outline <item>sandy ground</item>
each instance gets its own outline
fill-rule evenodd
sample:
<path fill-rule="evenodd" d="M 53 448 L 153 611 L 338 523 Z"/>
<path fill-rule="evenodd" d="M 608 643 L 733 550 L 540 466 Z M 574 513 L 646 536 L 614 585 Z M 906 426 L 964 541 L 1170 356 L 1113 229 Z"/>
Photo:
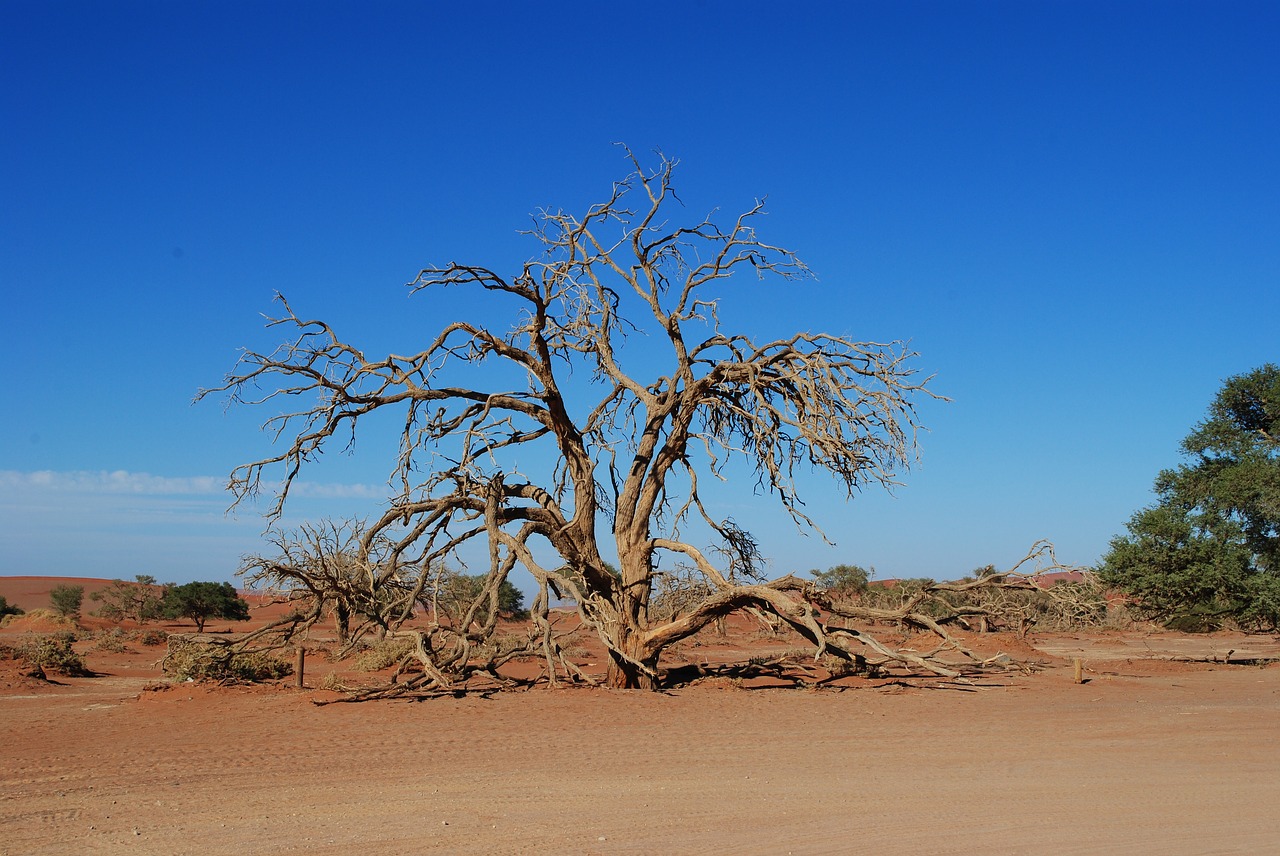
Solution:
<path fill-rule="evenodd" d="M 52 686 L 7 685 L 0 697 L 0 854 L 542 853 L 1144 853 L 1183 854 L 1280 852 L 1280 665 L 1242 663 L 1280 657 L 1280 643 L 1270 637 L 1109 634 L 1033 637 L 1047 667 L 1034 674 L 1011 673 L 971 686 L 934 682 L 864 681 L 844 690 L 752 689 L 717 680 L 661 694 L 584 689 L 538 689 L 489 697 L 314 706 L 315 689 L 174 687 L 153 691 L 161 649 L 87 653 L 98 678 L 61 678 Z M 1070 656 L 1086 656 L 1087 683 L 1074 684 Z"/>

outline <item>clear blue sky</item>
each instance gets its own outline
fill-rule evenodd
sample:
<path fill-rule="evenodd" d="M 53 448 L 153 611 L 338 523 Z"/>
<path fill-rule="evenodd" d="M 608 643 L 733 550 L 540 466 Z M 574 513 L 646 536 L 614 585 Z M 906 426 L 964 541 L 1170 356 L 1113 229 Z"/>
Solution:
<path fill-rule="evenodd" d="M 368 351 L 413 350 L 449 318 L 449 306 L 405 297 L 404 285 L 422 265 L 457 260 L 509 269 L 535 250 L 515 233 L 540 206 L 582 209 L 627 171 L 614 141 L 680 158 L 679 188 L 692 216 L 718 204 L 729 214 L 768 194 L 764 237 L 794 249 L 821 279 L 775 296 L 753 288 L 725 310 L 732 325 L 759 336 L 818 329 L 865 339 L 909 339 L 949 403 L 925 406 L 921 462 L 893 497 L 870 491 L 847 505 L 819 479 L 810 487 L 811 508 L 838 547 L 795 534 L 770 499 L 736 491 L 729 511 L 759 536 L 778 573 L 849 562 L 875 566 L 880 576 L 956 576 L 985 563 L 1008 565 L 1039 537 L 1055 540 L 1063 561 L 1092 564 L 1138 506 L 1224 378 L 1280 357 L 1280 8 L 1272 3 L 1105 2 L 548 4 L 64 2 L 0 0 L 0 352 L 6 371 L 0 428 L 0 573 L 230 580 L 241 554 L 258 549 L 262 521 L 249 509 L 226 517 L 225 474 L 270 449 L 255 425 L 271 414 L 190 401 L 233 367 L 238 347 L 274 345 L 260 318 L 278 289 L 305 315 L 330 319 Z M 290 519 L 376 512 L 388 468 L 373 437 L 365 454 L 315 469 Z"/>

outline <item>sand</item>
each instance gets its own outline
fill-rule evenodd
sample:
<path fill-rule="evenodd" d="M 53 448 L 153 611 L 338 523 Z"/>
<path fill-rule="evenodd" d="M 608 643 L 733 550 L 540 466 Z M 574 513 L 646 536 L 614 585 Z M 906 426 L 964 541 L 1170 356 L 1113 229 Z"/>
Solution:
<path fill-rule="evenodd" d="M 315 706 L 313 700 L 334 697 L 313 687 L 332 666 L 314 661 L 306 688 L 174 686 L 155 691 L 161 647 L 107 653 L 77 644 L 99 676 L 0 690 L 0 854 L 799 853 L 1276 853 L 1280 840 L 1274 809 L 1280 794 L 1280 665 L 1245 663 L 1280 657 L 1277 639 L 1236 634 L 1191 637 L 1162 633 L 1033 635 L 1027 642 L 1044 653 L 1042 671 L 995 676 L 971 686 L 931 681 L 865 680 L 845 689 L 753 689 L 720 679 L 664 693 L 544 688 L 480 697 Z M 1086 655 L 1086 683 L 1074 684 L 1070 657 Z"/>

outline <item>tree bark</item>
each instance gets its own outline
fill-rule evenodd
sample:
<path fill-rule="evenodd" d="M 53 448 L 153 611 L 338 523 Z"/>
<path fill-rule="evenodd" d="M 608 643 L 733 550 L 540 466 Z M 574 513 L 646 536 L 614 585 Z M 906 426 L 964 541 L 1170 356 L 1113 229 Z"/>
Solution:
<path fill-rule="evenodd" d="M 335 629 L 337 640 L 340 645 L 344 645 L 348 642 L 350 635 L 350 611 L 344 602 L 340 600 L 335 603 L 333 610 Z"/>
<path fill-rule="evenodd" d="M 610 659 L 606 677 L 606 686 L 618 689 L 640 689 L 653 691 L 660 688 L 657 676 L 657 669 L 660 652 L 646 652 L 642 645 L 641 635 L 635 631 L 625 630 L 619 635 L 618 646 L 626 656 L 622 656 L 618 651 L 609 650 Z"/>

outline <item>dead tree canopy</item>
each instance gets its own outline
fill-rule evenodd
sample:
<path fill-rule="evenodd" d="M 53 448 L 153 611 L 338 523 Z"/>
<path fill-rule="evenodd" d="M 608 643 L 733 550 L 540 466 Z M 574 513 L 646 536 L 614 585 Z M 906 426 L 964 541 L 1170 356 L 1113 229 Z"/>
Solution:
<path fill-rule="evenodd" d="M 760 201 L 733 220 L 704 219 L 673 225 L 684 212 L 671 187 L 676 162 L 659 154 L 652 170 L 626 151 L 632 172 L 586 212 L 540 211 L 529 234 L 541 253 L 510 273 L 458 262 L 423 269 L 409 285 L 431 318 L 430 297 L 446 287 L 486 291 L 510 305 L 506 316 L 454 319 L 417 353 L 369 357 L 326 322 L 300 317 L 282 295 L 270 326 L 288 333 L 288 341 L 272 353 L 247 352 L 218 391 L 241 403 L 303 402 L 300 408 L 271 417 L 264 428 L 278 439 L 277 453 L 235 469 L 229 484 L 239 502 L 268 482 L 280 485 L 272 514 L 279 515 L 299 474 L 328 446 L 349 443 L 365 418 L 376 411 L 395 411 L 401 452 L 390 464 L 388 506 L 361 531 L 362 550 L 378 552 L 377 561 L 359 560 L 366 585 L 402 598 L 401 610 L 386 610 L 392 633 L 431 589 L 431 573 L 472 541 L 484 544 L 488 559 L 487 599 L 516 566 L 525 567 L 538 584 L 533 623 L 544 628 L 552 595 L 570 598 L 610 651 L 610 686 L 655 688 L 661 651 L 731 612 L 748 609 L 771 614 L 807 638 L 818 653 L 857 657 L 866 640 L 828 632 L 801 579 L 766 580 L 755 538 L 702 501 L 702 481 L 748 468 L 757 492 L 801 528 L 815 528 L 798 493 L 798 472 L 826 471 L 849 497 L 865 487 L 890 486 L 915 457 L 916 400 L 931 395 L 902 343 L 859 342 L 839 335 L 805 332 L 767 342 L 721 327 L 718 302 L 759 279 L 770 289 L 749 299 L 770 303 L 789 299 L 789 283 L 811 275 L 794 254 L 757 236 Z M 470 621 L 461 628 L 417 631 L 427 681 L 444 684 L 493 627 Z M 696 580 L 695 594 L 675 610 L 650 609 L 659 581 L 674 573 Z M 542 643 L 554 681 L 554 644 L 548 629 Z M 537 477 L 526 472 L 531 461 L 554 461 Z"/>
<path fill-rule="evenodd" d="M 266 535 L 273 552 L 245 557 L 239 572 L 249 586 L 292 606 L 291 622 L 308 628 L 327 614 L 332 617 L 335 635 L 341 647 L 358 640 L 369 630 L 387 631 L 402 609 L 408 588 L 404 578 L 413 576 L 417 569 L 390 558 L 396 544 L 384 535 L 365 539 L 366 526 L 359 520 L 335 522 L 329 519 L 305 523 L 291 531 L 274 529 Z"/>

